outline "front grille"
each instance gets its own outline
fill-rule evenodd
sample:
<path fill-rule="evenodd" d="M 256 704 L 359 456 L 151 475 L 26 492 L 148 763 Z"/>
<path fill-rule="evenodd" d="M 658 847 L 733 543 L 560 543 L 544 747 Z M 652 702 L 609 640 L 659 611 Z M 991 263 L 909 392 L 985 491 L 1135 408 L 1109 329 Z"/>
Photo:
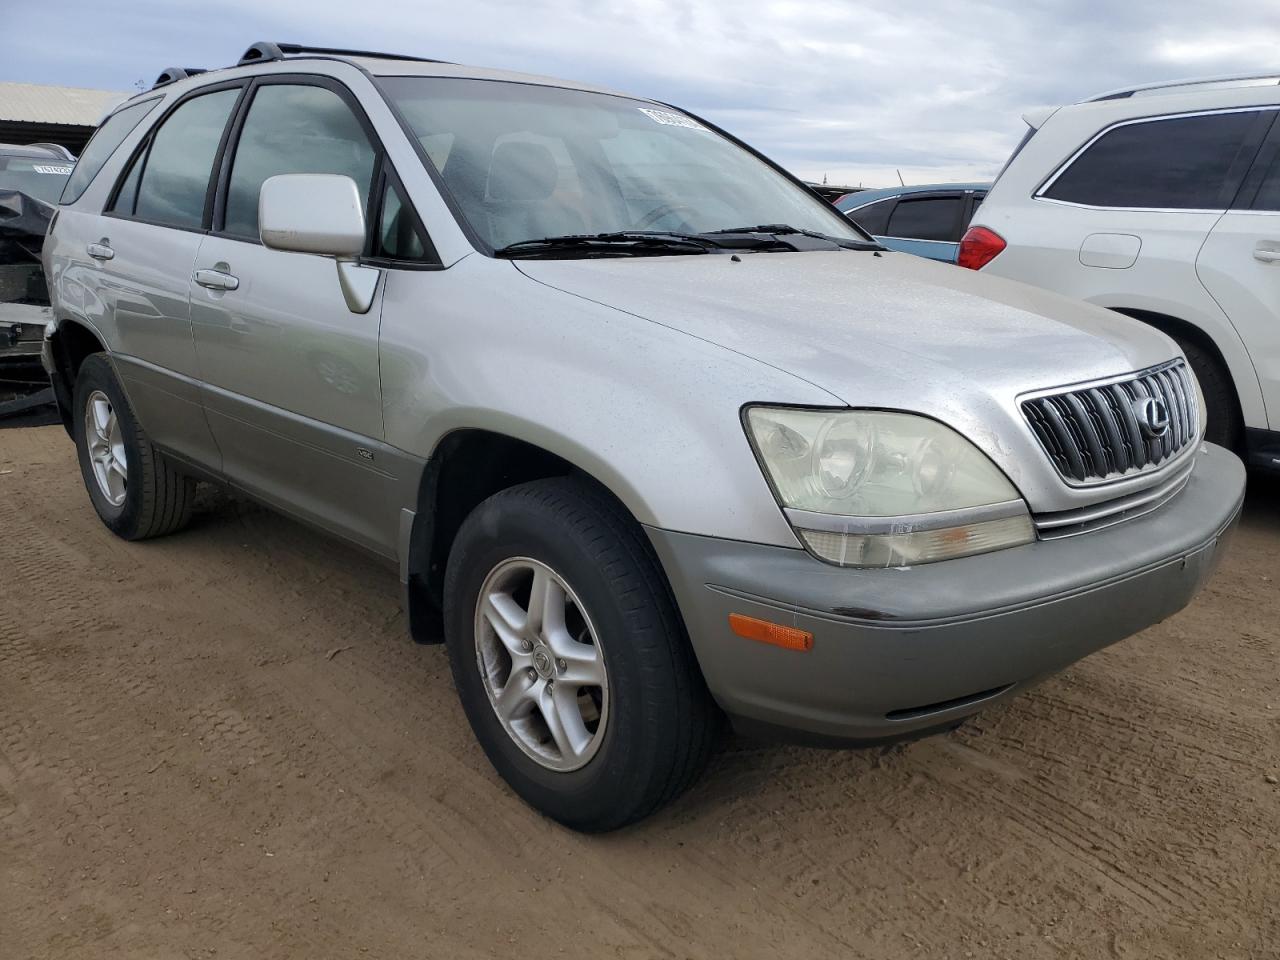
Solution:
<path fill-rule="evenodd" d="M 1026 399 L 1022 404 L 1023 412 L 1033 432 L 1061 475 L 1072 483 L 1094 483 L 1147 472 L 1178 455 L 1198 438 L 1199 428 L 1195 388 L 1183 360 L 1176 360 L 1123 378 Z M 1149 400 L 1157 401 L 1167 413 L 1168 429 L 1157 437 L 1144 427 L 1144 407 Z"/>

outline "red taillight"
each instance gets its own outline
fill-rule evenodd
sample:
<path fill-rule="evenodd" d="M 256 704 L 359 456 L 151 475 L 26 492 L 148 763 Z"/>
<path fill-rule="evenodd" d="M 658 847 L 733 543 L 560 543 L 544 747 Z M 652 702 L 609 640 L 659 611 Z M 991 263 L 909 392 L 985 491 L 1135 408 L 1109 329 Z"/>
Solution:
<path fill-rule="evenodd" d="M 961 240 L 957 261 L 958 265 L 970 269 L 979 270 L 988 264 L 1007 247 L 1006 242 L 1000 235 L 985 227 L 978 226 L 969 228 Z"/>

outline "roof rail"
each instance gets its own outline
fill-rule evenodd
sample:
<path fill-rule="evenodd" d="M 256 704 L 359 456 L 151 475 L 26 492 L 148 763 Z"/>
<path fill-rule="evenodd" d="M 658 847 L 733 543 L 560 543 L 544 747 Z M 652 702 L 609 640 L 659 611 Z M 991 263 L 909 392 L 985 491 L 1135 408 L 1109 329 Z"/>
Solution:
<path fill-rule="evenodd" d="M 151 90 L 206 72 L 205 68 L 192 68 L 168 67 L 163 70 L 153 84 Z"/>
<path fill-rule="evenodd" d="M 305 45 L 292 43 L 263 41 L 252 44 L 240 59 L 237 65 L 283 60 L 288 56 L 309 54 L 346 57 L 365 57 L 434 63 L 441 61 L 410 55 Z"/>
<path fill-rule="evenodd" d="M 1219 84 L 1226 85 L 1251 81 L 1274 81 L 1280 84 L 1280 71 L 1179 79 L 1131 86 L 1109 91 L 1083 99 L 1078 103 L 1087 103 L 1130 98 L 1137 94 L 1159 91 L 1163 89 L 1202 85 Z"/>

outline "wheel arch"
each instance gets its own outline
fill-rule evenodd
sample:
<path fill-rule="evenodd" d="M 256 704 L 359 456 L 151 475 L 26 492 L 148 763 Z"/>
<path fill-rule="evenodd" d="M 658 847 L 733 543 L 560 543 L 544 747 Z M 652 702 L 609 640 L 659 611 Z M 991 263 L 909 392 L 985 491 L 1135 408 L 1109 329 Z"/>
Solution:
<path fill-rule="evenodd" d="M 443 639 L 439 616 L 442 605 L 445 568 L 452 546 L 463 521 L 481 502 L 499 491 L 524 483 L 556 477 L 577 476 L 590 483 L 615 502 L 636 522 L 641 522 L 625 497 L 575 458 L 570 458 L 536 443 L 490 429 L 458 427 L 441 438 L 424 467 L 417 492 L 416 509 L 403 563 L 410 632 L 418 642 L 437 643 Z"/>
<path fill-rule="evenodd" d="M 50 376 L 60 417 L 66 430 L 71 433 L 71 410 L 76 380 L 81 366 L 87 357 L 98 352 L 108 353 L 104 339 L 88 324 L 76 319 L 59 319 L 53 325 L 47 336 L 52 364 Z"/>

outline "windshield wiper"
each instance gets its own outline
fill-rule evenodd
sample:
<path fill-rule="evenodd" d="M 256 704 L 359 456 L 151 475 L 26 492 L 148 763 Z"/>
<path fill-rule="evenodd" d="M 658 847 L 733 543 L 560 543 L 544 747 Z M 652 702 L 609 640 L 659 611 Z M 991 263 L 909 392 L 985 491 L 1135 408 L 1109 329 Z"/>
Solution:
<path fill-rule="evenodd" d="M 782 224 L 769 224 L 691 234 L 670 231 L 617 231 L 592 234 L 574 234 L 527 239 L 509 244 L 495 251 L 496 256 L 510 258 L 570 258 L 582 256 L 653 256 L 679 254 L 701 254 L 713 252 L 750 251 L 790 251 L 839 248 L 866 250 L 883 249 L 875 243 L 842 239 Z M 809 237 L 820 243 L 810 244 L 787 238 Z"/>
<path fill-rule="evenodd" d="M 835 237 L 811 230 L 799 228 L 791 225 L 774 223 L 716 230 L 700 234 L 705 237 L 716 237 L 724 235 L 765 235 L 779 237 L 791 235 L 797 235 L 828 242 L 844 249 L 863 250 L 878 250 L 885 249 L 879 244 L 874 242 Z"/>
<path fill-rule="evenodd" d="M 669 232 L 618 231 L 598 234 L 576 234 L 530 239 L 509 244 L 495 251 L 495 255 L 502 257 L 553 257 L 563 254 L 583 253 L 610 256 L 628 255 L 645 256 L 672 254 L 700 254 L 719 249 L 722 245 L 707 237 Z"/>

